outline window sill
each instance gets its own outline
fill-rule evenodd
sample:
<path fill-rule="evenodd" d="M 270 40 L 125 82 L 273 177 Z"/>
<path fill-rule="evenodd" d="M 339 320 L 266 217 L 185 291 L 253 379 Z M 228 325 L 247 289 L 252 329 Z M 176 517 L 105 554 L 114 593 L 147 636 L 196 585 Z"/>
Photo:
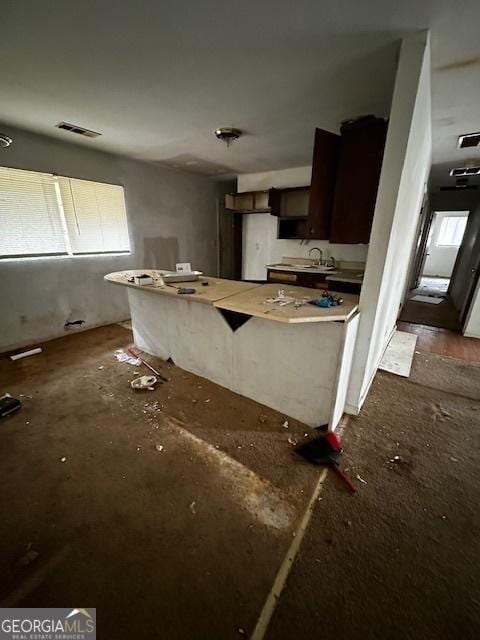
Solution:
<path fill-rule="evenodd" d="M 0 263 L 9 262 L 19 262 L 45 260 L 59 260 L 72 259 L 95 258 L 110 258 L 124 256 L 132 256 L 132 251 L 121 251 L 119 252 L 107 252 L 95 253 L 73 254 L 49 255 L 37 255 L 4 257 L 0 257 Z"/>

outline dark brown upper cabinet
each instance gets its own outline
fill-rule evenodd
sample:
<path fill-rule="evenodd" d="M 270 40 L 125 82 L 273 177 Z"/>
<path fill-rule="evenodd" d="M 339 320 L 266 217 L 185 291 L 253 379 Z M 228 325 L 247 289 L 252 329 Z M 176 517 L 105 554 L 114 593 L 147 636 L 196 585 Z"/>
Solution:
<path fill-rule="evenodd" d="M 330 234 L 331 220 L 340 148 L 340 136 L 336 134 L 320 129 L 316 129 L 315 136 L 309 206 L 305 232 L 305 239 L 320 239 L 329 240 Z"/>
<path fill-rule="evenodd" d="M 272 215 L 283 217 L 307 217 L 308 213 L 310 186 L 299 186 L 301 187 L 281 188 L 270 188 L 269 193 L 268 204 Z"/>
<path fill-rule="evenodd" d="M 387 122 L 383 119 L 372 116 L 367 116 L 343 124 L 341 128 L 341 142 L 330 234 L 330 242 L 347 244 L 368 243 L 370 235 L 382 163 L 387 129 Z"/>
<path fill-rule="evenodd" d="M 271 214 L 278 217 L 278 222 L 277 239 L 304 239 L 306 234 L 306 224 L 308 212 L 310 187 L 308 186 L 281 188 L 271 188 L 269 191 L 269 205 L 271 210 Z"/>

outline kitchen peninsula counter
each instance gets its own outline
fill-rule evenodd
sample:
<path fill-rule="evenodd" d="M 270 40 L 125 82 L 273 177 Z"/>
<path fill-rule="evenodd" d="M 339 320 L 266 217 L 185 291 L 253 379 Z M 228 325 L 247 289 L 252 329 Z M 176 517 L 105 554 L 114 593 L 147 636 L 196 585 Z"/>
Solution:
<path fill-rule="evenodd" d="M 179 294 L 175 287 L 164 285 L 159 277 L 163 271 L 132 270 L 108 274 L 104 277 L 110 283 L 125 286 L 128 293 L 135 345 L 146 352 L 166 360 L 170 358 L 180 367 L 275 409 L 312 427 L 327 425 L 334 430 L 343 412 L 358 322 L 358 296 L 341 294 L 345 302 L 338 307 L 323 308 L 308 304 L 308 300 L 320 296 L 321 292 L 301 287 L 282 287 L 276 284 L 263 285 L 202 276 L 199 281 L 176 283 L 174 285 L 196 289 L 194 294 Z M 284 294 L 304 303 L 296 308 L 292 303 L 282 307 L 269 301 L 278 295 L 279 289 L 283 289 Z M 154 278 L 153 285 L 138 285 L 127 280 L 144 272 Z"/>

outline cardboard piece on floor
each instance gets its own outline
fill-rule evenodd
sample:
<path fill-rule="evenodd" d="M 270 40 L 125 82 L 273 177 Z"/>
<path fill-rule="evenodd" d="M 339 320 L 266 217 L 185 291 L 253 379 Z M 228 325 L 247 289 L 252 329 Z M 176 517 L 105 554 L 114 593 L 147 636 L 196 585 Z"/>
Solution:
<path fill-rule="evenodd" d="M 445 298 L 439 297 L 435 297 L 419 295 L 416 295 L 411 298 L 411 301 L 419 302 L 423 302 L 433 304 L 440 304 L 444 299 Z"/>
<path fill-rule="evenodd" d="M 384 354 L 379 367 L 381 369 L 403 377 L 409 377 L 417 339 L 417 335 L 401 331 L 395 331 Z"/>

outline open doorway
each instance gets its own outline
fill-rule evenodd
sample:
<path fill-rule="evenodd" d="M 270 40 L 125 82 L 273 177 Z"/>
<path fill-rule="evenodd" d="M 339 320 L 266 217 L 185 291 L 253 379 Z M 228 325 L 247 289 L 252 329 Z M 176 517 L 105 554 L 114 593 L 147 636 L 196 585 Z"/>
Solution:
<path fill-rule="evenodd" d="M 450 281 L 467 225 L 469 211 L 438 211 L 433 214 L 427 241 L 425 256 L 418 286 L 416 290 L 419 294 L 445 297 L 449 289 Z"/>
<path fill-rule="evenodd" d="M 400 318 L 404 322 L 419 324 L 461 332 L 461 312 L 455 304 L 450 294 L 452 279 L 468 226 L 469 210 L 449 211 L 433 211 L 425 214 L 425 222 L 420 231 L 418 255 L 414 276 Z"/>

